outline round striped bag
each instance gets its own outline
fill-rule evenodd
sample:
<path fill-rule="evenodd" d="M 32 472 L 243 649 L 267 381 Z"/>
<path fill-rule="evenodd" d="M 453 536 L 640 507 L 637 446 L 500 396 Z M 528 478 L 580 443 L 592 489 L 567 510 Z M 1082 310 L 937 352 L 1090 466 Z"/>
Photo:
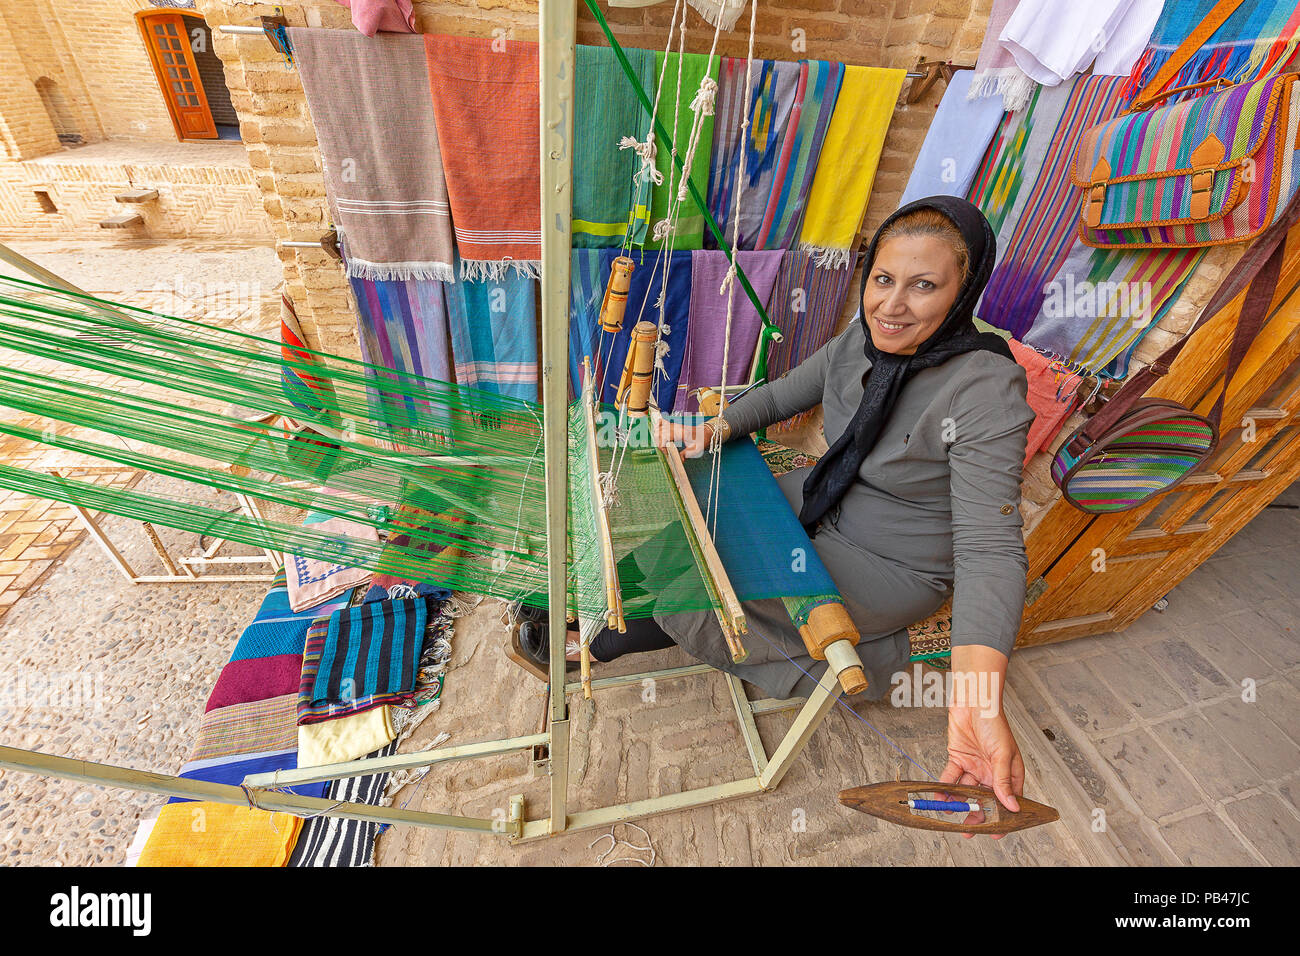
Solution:
<path fill-rule="evenodd" d="M 1071 505 L 1091 513 L 1110 513 L 1130 510 L 1157 494 L 1169 490 L 1193 473 L 1209 456 L 1219 441 L 1214 423 L 1175 402 L 1161 399 L 1140 399 L 1099 439 L 1090 443 L 1077 455 L 1070 451 L 1084 430 L 1080 428 L 1061 446 L 1052 464 L 1052 477 Z"/>

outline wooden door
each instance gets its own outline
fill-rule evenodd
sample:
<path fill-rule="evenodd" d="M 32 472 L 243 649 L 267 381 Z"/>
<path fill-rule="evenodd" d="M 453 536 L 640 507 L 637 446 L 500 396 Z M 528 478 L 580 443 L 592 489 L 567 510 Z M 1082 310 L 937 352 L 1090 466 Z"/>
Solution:
<path fill-rule="evenodd" d="M 209 108 L 190 43 L 190 36 L 184 15 L 175 13 L 145 11 L 137 15 L 160 87 L 166 100 L 179 139 L 218 138 L 218 133 Z"/>
<path fill-rule="evenodd" d="M 1300 476 L 1300 226 L 1287 237 L 1286 256 L 1264 328 L 1244 360 L 1228 390 L 1219 444 L 1207 465 L 1176 488 L 1127 513 L 1093 517 L 1058 499 L 1029 536 L 1030 586 L 1018 645 L 1028 646 L 1121 629 L 1140 617 Z M 1167 374 L 1148 394 L 1181 402 L 1207 415 L 1218 395 L 1235 324 L 1245 290 L 1194 336 Z"/>

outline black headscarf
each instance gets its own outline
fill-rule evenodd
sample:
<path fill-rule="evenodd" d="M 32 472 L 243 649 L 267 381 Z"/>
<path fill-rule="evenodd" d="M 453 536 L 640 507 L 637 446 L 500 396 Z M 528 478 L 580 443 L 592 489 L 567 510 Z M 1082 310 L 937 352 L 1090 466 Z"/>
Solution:
<path fill-rule="evenodd" d="M 936 196 L 913 201 L 889 216 L 877 231 L 867 251 L 859 294 L 859 318 L 865 331 L 865 355 L 871 364 L 860 406 L 847 427 L 809 474 L 803 486 L 803 505 L 798 518 L 810 535 L 815 535 L 819 520 L 840 501 L 857 477 L 861 463 L 874 446 L 906 382 L 919 370 L 937 366 L 959 354 L 983 349 L 1014 359 L 1007 343 L 995 333 L 978 333 L 973 321 L 974 309 L 993 271 L 997 240 L 985 216 L 972 204 L 958 197 Z M 968 277 L 940 327 L 909 356 L 881 351 L 874 346 L 866 315 L 862 314 L 861 303 L 874 263 L 880 238 L 891 224 L 908 213 L 927 208 L 936 210 L 951 220 L 961 233 L 969 254 Z"/>

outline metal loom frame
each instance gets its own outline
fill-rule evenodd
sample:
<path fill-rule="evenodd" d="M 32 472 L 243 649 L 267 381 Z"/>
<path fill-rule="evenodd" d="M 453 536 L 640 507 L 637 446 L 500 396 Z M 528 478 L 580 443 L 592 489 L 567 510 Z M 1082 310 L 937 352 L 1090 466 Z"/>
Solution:
<path fill-rule="evenodd" d="M 132 790 L 285 812 L 503 835 L 512 844 L 750 796 L 776 788 L 842 692 L 836 674 L 829 666 L 810 698 L 749 700 L 741 680 L 722 671 L 754 775 L 637 801 L 569 812 L 569 694 L 582 692 L 582 683 L 566 679 L 565 641 L 551 641 L 546 731 L 425 751 L 246 777 L 243 787 L 189 779 L 0 746 L 0 767 Z M 542 255 L 541 340 L 544 458 L 546 488 L 549 624 L 553 634 L 566 629 L 567 581 L 567 383 L 576 0 L 539 0 Z M 528 821 L 523 794 L 511 796 L 505 820 L 334 801 L 279 792 L 277 788 L 523 751 L 546 746 L 550 791 L 548 815 Z M 696 664 L 591 680 L 593 691 L 711 672 L 709 664 Z M 770 755 L 758 731 L 755 717 L 798 708 L 799 713 Z M 226 27 L 226 32 L 261 29 Z"/>

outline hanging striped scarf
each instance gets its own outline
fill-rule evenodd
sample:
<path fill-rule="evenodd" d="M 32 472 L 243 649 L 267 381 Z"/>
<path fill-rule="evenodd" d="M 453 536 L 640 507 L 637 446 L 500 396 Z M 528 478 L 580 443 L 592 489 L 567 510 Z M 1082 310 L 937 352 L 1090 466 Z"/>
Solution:
<path fill-rule="evenodd" d="M 455 230 L 462 279 L 504 278 L 508 272 L 540 278 L 541 242 L 540 193 L 539 77 L 537 43 L 424 34 L 433 107 Z"/>
<path fill-rule="evenodd" d="M 1292 0 L 1247 0 L 1220 26 L 1167 84 L 1168 89 L 1223 77 L 1238 81 L 1254 79 L 1263 76 L 1288 60 L 1300 42 L 1300 7 Z M 1179 46 L 1214 7 L 1217 0 L 1173 0 L 1166 2 L 1154 29 L 1147 49 L 1139 59 L 1122 90 L 1125 105 L 1150 82 Z"/>
<path fill-rule="evenodd" d="M 791 248 L 797 243 L 809 192 L 812 186 L 823 144 L 844 75 L 844 65 L 835 61 L 803 61 L 801 100 L 798 92 L 791 118 L 792 136 L 787 136 L 782 161 L 784 169 L 779 167 L 755 244 L 759 249 Z"/>
<path fill-rule="evenodd" d="M 706 75 L 717 82 L 719 59 L 702 54 L 684 54 L 656 52 L 655 57 L 655 76 L 660 77 L 657 116 L 671 136 L 679 158 L 685 161 L 693 120 L 690 105 Z M 662 184 L 653 188 L 650 219 L 652 226 L 667 218 L 670 205 L 675 203 L 682 177 L 673 162 L 669 146 L 656 135 L 656 169 L 663 178 Z M 690 196 L 680 204 L 671 246 L 676 250 L 701 249 L 706 221 Z M 698 145 L 688 176 L 702 199 L 707 194 L 714 135 L 715 116 L 708 115 L 703 118 Z M 648 237 L 645 242 L 645 249 L 662 249 L 666 244 Z"/>
<path fill-rule="evenodd" d="M 1037 103 L 1065 95 L 1062 112 L 1041 152 L 1042 164 L 1033 162 L 1038 153 L 1031 140 L 1026 159 L 1030 169 L 1037 168 L 1037 174 L 1004 244 L 999 236 L 999 262 L 983 295 L 977 314 L 992 325 L 1009 331 L 1021 340 L 1041 311 L 1047 293 L 1046 282 L 1060 269 L 1075 241 L 1081 190 L 1072 184 L 1069 173 L 1075 145 L 1083 131 L 1119 112 L 1122 78 L 1082 76 L 1059 87 L 1044 90 Z M 1046 132 L 1045 125 L 1036 128 L 1035 136 Z"/>
<path fill-rule="evenodd" d="M 640 170 L 640 159 L 632 150 L 619 148 L 623 136 L 643 140 L 650 120 L 624 75 L 612 48 L 580 45 L 576 48 L 574 135 L 572 242 L 573 248 L 594 248 L 619 246 L 627 234 L 629 242 L 643 242 L 649 218 L 647 183 L 634 184 L 633 179 Z M 654 52 L 637 48 L 623 51 L 645 90 L 654 89 Z"/>
<path fill-rule="evenodd" d="M 538 349 L 535 293 L 536 281 L 512 273 L 498 280 L 461 280 L 446 287 L 446 297 L 455 364 L 456 381 L 458 385 L 532 401 L 538 401 Z"/>
<path fill-rule="evenodd" d="M 845 270 L 818 266 L 807 251 L 789 250 L 785 255 L 768 304 L 769 315 L 782 331 L 782 341 L 773 344 L 768 354 L 767 379 L 774 380 L 800 364 L 829 341 L 834 332 L 848 296 L 857 262 Z M 794 427 L 806 420 L 810 413 L 801 413 L 778 427 Z"/>
<path fill-rule="evenodd" d="M 803 103 L 799 95 L 807 83 L 806 64 L 790 62 L 724 57 L 720 66 L 713 149 L 709 175 L 708 203 L 710 211 L 722 229 L 729 246 L 735 241 L 742 250 L 756 249 L 772 193 L 785 185 L 790 155 L 797 133 Z M 745 182 L 740 182 L 742 152 L 745 166 Z M 743 124 L 748 117 L 749 130 L 742 141 Z M 738 227 L 735 214 L 738 201 L 740 206 Z"/>
<path fill-rule="evenodd" d="M 373 367 L 366 370 L 367 378 L 377 383 L 411 384 L 406 375 L 452 382 L 452 365 L 444 283 L 426 280 L 379 281 L 351 278 L 350 283 L 357 306 L 357 326 L 363 361 Z M 367 390 L 372 419 L 397 430 L 413 428 L 428 420 L 426 404 L 396 392 L 388 392 L 372 387 Z"/>

